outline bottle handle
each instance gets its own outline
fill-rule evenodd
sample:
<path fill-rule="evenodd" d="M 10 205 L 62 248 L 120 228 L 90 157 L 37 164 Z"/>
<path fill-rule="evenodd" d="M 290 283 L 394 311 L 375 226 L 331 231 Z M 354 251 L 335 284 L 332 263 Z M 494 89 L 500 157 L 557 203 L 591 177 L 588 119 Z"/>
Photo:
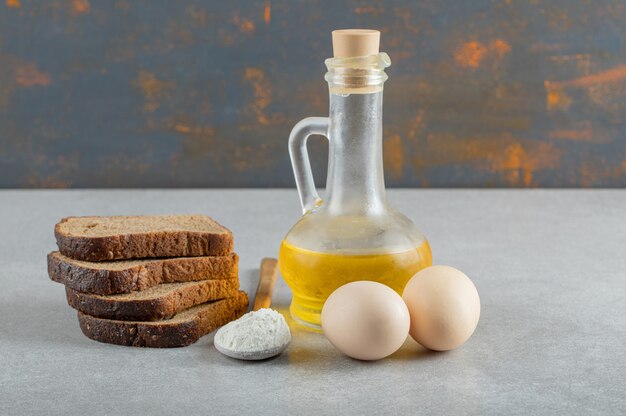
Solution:
<path fill-rule="evenodd" d="M 329 117 L 310 117 L 302 120 L 295 125 L 292 130 L 289 137 L 289 152 L 302 208 L 305 214 L 321 204 L 322 200 L 319 196 L 316 189 L 307 149 L 307 141 L 308 137 L 315 134 L 324 136 L 328 139 Z"/>

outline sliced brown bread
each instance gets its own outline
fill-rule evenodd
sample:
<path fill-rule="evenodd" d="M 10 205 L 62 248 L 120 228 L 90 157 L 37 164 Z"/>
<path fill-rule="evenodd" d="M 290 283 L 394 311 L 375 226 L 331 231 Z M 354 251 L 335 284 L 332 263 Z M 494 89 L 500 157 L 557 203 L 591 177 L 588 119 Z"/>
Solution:
<path fill-rule="evenodd" d="M 92 316 L 101 318 L 132 321 L 150 321 L 167 319 L 188 308 L 208 302 L 236 296 L 238 292 L 239 284 L 238 278 L 233 279 L 211 280 L 183 283 L 169 283 L 158 285 L 143 291 L 126 294 L 105 296 L 82 293 L 66 287 L 66 293 L 68 304 L 75 309 Z"/>
<path fill-rule="evenodd" d="M 102 262 L 89 262 L 72 259 L 58 252 L 53 252 L 48 255 L 48 273 L 51 279 L 77 291 L 101 295 L 119 294 L 145 290 L 158 284 L 195 281 L 209 279 L 231 279 L 238 277 L 238 256 L 234 252 L 224 256 L 186 257 L 163 259 L 129 260 Z"/>
<path fill-rule="evenodd" d="M 125 259 L 171 257 L 224 256 L 233 251 L 233 237 L 231 232 L 208 216 L 202 215 L 168 215 L 166 216 L 148 216 L 70 217 L 62 219 L 55 227 L 55 235 L 60 252 L 71 258 L 88 261 L 101 261 Z"/>
<path fill-rule="evenodd" d="M 129 346 L 162 348 L 187 346 L 195 342 L 201 337 L 213 331 L 219 327 L 241 316 L 246 312 L 248 305 L 248 298 L 246 292 L 239 292 L 235 297 L 225 299 L 196 306 L 182 312 L 167 320 L 149 322 L 112 320 L 93 317 L 78 311 L 78 319 L 82 332 L 91 339 L 101 342 Z"/>

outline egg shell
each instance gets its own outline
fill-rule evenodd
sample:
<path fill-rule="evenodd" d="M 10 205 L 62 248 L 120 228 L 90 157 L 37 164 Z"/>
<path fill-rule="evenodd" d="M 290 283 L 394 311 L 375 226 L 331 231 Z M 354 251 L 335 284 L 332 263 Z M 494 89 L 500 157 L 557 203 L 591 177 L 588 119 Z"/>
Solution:
<path fill-rule="evenodd" d="M 408 309 L 400 295 L 390 288 L 380 283 L 368 281 L 358 281 L 346 284 L 335 290 L 326 301 L 323 308 L 321 317 L 324 333 L 331 343 L 340 351 L 346 355 L 361 360 L 377 360 L 385 357 L 395 352 L 402 346 L 408 335 L 410 320 Z"/>
<path fill-rule="evenodd" d="M 468 340 L 473 333 L 478 323 L 480 315 L 480 300 L 476 288 L 470 279 L 462 272 L 452 267 L 446 266 L 432 266 L 422 270 L 414 275 L 407 284 L 403 292 L 403 298 L 409 310 L 411 322 L 410 329 L 410 334 L 414 340 L 423 346 L 431 350 L 444 351 L 456 348 Z"/>

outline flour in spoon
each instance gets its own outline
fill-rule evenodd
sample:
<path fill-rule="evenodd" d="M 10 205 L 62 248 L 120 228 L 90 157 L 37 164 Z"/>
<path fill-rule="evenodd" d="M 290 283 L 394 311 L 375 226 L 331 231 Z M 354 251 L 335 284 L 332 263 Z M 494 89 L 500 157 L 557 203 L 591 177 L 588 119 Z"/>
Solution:
<path fill-rule="evenodd" d="M 259 352 L 274 349 L 285 345 L 290 342 L 291 336 L 289 328 L 283 316 L 274 310 L 265 308 L 245 314 L 240 318 L 225 325 L 215 334 L 214 343 L 215 343 L 234 352 L 240 353 Z"/>

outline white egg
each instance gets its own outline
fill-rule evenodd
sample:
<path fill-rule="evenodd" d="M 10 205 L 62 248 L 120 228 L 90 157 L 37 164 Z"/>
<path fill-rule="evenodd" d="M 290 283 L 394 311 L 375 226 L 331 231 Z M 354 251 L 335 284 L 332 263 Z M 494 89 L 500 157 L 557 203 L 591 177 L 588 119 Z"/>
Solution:
<path fill-rule="evenodd" d="M 410 314 L 410 334 L 415 341 L 428 349 L 442 351 L 450 350 L 456 348 L 468 340 L 473 333 L 478 323 L 480 315 L 480 301 L 478 293 L 473 283 L 463 272 L 448 266 L 433 266 L 424 269 L 414 275 L 404 288 L 403 297 Z"/>
<path fill-rule="evenodd" d="M 410 320 L 408 309 L 403 300 L 394 290 L 380 283 L 368 281 L 358 281 L 346 284 L 335 290 L 326 301 L 323 308 L 321 317 L 324 334 L 337 349 L 346 355 L 361 360 L 377 360 L 392 354 L 400 348 L 408 336 Z"/>

